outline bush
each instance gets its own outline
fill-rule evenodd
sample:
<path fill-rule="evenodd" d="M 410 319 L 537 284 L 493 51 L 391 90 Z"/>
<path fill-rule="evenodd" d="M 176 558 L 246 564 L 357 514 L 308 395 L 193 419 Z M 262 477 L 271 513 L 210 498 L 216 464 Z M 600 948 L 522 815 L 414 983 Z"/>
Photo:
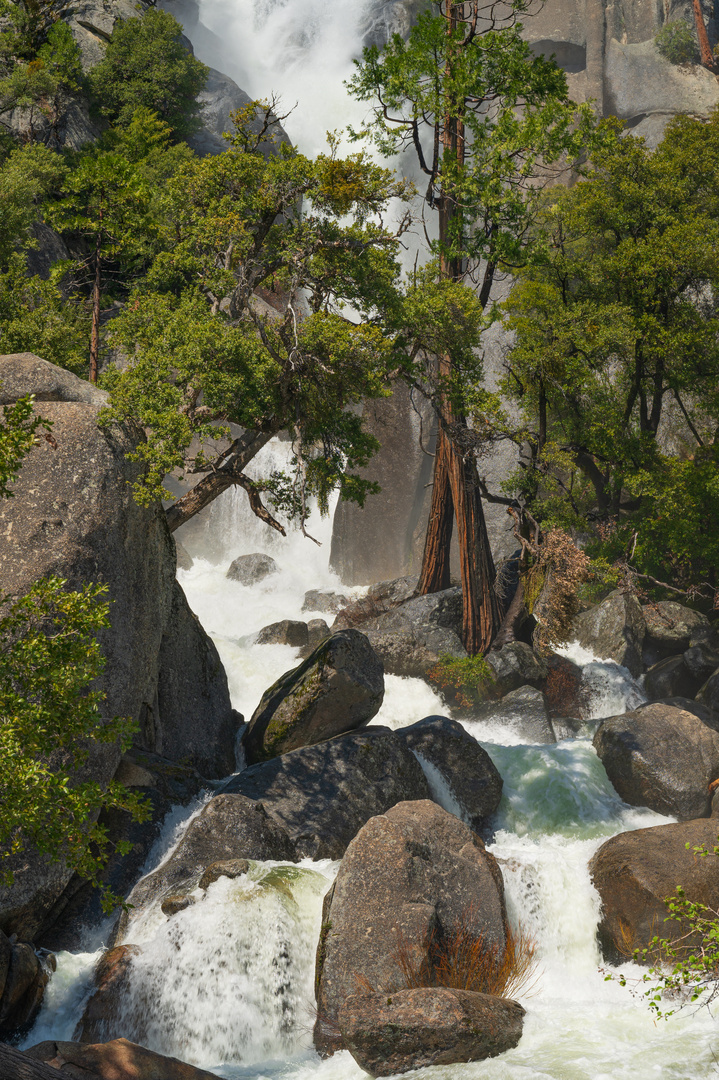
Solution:
<path fill-rule="evenodd" d="M 660 54 L 674 64 L 680 64 L 697 62 L 698 57 L 695 37 L 692 28 L 685 22 L 681 20 L 676 20 L 664 24 L 655 37 L 655 45 Z"/>
<path fill-rule="evenodd" d="M 181 40 L 182 28 L 172 15 L 153 8 L 142 17 L 117 21 L 103 61 L 90 72 L 89 80 L 101 114 L 122 126 L 128 125 L 137 109 L 144 107 L 153 111 L 171 128 L 176 138 L 183 138 L 197 130 L 201 125 L 197 95 L 204 87 L 209 69 L 187 51 Z"/>
<path fill-rule="evenodd" d="M 448 654 L 442 654 L 438 661 L 428 672 L 428 678 L 443 690 L 449 690 L 456 698 L 459 705 L 464 708 L 470 708 L 479 701 L 496 695 L 495 677 L 492 668 L 482 656 L 464 657 L 454 657 Z"/>

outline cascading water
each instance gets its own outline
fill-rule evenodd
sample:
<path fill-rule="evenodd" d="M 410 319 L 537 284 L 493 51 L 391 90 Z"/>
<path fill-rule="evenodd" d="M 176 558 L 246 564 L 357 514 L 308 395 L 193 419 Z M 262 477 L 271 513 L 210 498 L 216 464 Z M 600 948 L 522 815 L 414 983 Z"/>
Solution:
<path fill-rule="evenodd" d="M 615 793 L 587 738 L 567 739 L 555 745 L 523 745 L 495 725 L 466 722 L 467 729 L 484 743 L 505 781 L 492 849 L 502 864 L 510 918 L 523 924 L 537 941 L 539 967 L 535 994 L 523 1001 L 527 1011 L 523 1037 L 516 1049 L 488 1062 L 432 1069 L 433 1080 L 668 1080 L 700 1080 L 716 1070 L 714 1022 L 707 1014 L 683 1014 L 657 1027 L 645 1006 L 614 982 L 604 981 L 595 936 L 599 902 L 586 867 L 597 846 L 616 832 L 664 823 L 660 815 L 626 806 Z M 230 1077 L 281 1077 L 285 1080 L 358 1080 L 363 1074 L 346 1051 L 322 1063 L 311 1049 L 312 983 L 322 897 L 336 868 L 325 862 L 295 867 L 257 863 L 237 879 L 222 878 L 194 896 L 196 903 L 167 920 L 157 906 L 131 924 L 126 939 L 141 946 L 122 1006 L 123 1035 Z M 370 0 L 328 5 L 327 0 L 199 0 L 201 20 L 219 35 L 214 56 L 205 40 L 203 58 L 221 68 L 255 97 L 279 93 L 287 105 L 300 104 L 285 124 L 292 139 L 308 154 L 324 150 L 324 132 L 361 120 L 365 108 L 349 100 L 341 86 L 366 33 L 380 37 L 402 21 L 413 2 Z M 324 587 L 349 593 L 328 570 L 329 520 L 313 515 L 307 530 L 323 543 L 321 549 L 291 530 L 284 539 L 251 516 L 244 491 L 227 492 L 211 507 L 212 552 L 178 575 L 193 608 L 215 641 L 227 670 L 234 705 L 249 717 L 265 688 L 297 661 L 295 648 L 254 643 L 261 626 L 280 619 L 321 617 L 323 613 L 301 611 L 305 590 Z M 92 967 L 99 954 L 92 939 L 85 954 L 61 954 L 42 1012 L 24 1045 L 47 1039 L 71 1039 L 90 989 Z M 582 667 L 590 695 L 589 719 L 621 712 L 641 702 L 642 692 L 626 671 L 574 646 L 565 653 Z M 374 722 L 399 727 L 445 710 L 441 699 L 422 681 L 387 676 L 384 706 Z M 237 555 L 259 550 L 275 557 L 280 572 L 250 588 L 225 579 L 227 565 Z M 256 475 L 265 475 L 286 463 L 289 447 L 274 441 L 254 463 Z M 451 789 L 423 762 L 435 798 L 454 812 L 461 809 Z M 178 837 L 170 826 L 153 865 L 162 862 Z"/>

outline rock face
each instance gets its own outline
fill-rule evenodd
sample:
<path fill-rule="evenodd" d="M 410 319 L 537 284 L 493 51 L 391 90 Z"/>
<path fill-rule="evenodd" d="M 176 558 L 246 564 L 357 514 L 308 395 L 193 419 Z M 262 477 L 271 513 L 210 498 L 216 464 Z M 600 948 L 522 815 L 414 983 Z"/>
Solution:
<path fill-rule="evenodd" d="M 400 801 L 431 798 L 426 779 L 416 758 L 393 732 L 381 727 L 374 727 L 312 746 L 301 748 L 245 770 L 226 784 L 223 791 L 237 792 L 261 803 L 269 815 L 291 838 L 298 857 L 341 858 L 348 845 L 368 819 L 387 810 Z"/>
<path fill-rule="evenodd" d="M 200 815 L 191 822 L 177 848 L 169 859 L 135 886 L 128 899 L 137 915 L 152 903 L 168 896 L 187 893 L 196 887 L 206 868 L 220 861 L 239 859 L 268 860 L 292 860 L 295 854 L 293 844 L 283 829 L 267 815 L 263 807 L 250 799 L 238 794 L 221 794 L 210 800 Z M 116 939 L 117 944 L 122 942 L 128 918 L 123 913 Z"/>
<path fill-rule="evenodd" d="M 601 659 L 610 659 L 627 668 L 633 676 L 638 676 L 642 670 L 642 648 L 645 636 L 646 626 L 642 609 L 635 597 L 615 590 L 602 603 L 579 614 L 573 623 L 573 633 L 581 646 L 592 650 Z"/>
<path fill-rule="evenodd" d="M 461 806 L 468 822 L 474 830 L 479 831 L 500 803 L 503 781 L 489 755 L 458 721 L 442 716 L 429 716 L 406 728 L 397 729 L 395 733 L 413 753 L 435 768 Z"/>
<path fill-rule="evenodd" d="M 332 626 L 333 630 L 343 629 L 360 626 L 369 620 L 375 618 L 413 598 L 415 594 L 418 578 L 409 576 L 375 583 L 368 590 L 365 596 L 354 600 L 345 601 Z"/>
<path fill-rule="evenodd" d="M 407 962 L 418 971 L 429 963 L 429 935 L 445 936 L 461 929 L 484 938 L 491 947 L 504 948 L 506 933 L 503 881 L 496 859 L 487 852 L 480 838 L 466 825 L 431 802 L 405 802 L 368 821 L 347 849 L 326 909 L 318 948 L 316 978 L 318 1018 L 315 1027 L 315 1046 L 323 1053 L 333 1053 L 343 1045 L 336 1026 L 340 1008 L 363 985 L 380 994 L 407 989 L 399 962 L 403 951 Z"/>
<path fill-rule="evenodd" d="M 666 705 L 657 703 L 602 721 L 594 737 L 594 745 L 610 780 L 620 796 L 631 805 L 648 807 L 660 813 L 676 816 L 681 820 L 708 816 L 710 809 L 709 784 L 719 776 L 719 733 L 706 725 L 694 714 Z"/>
<path fill-rule="evenodd" d="M 370 646 L 366 637 L 358 631 L 350 629 L 336 633 L 326 639 L 296 668 L 288 672 L 266 691 L 250 721 L 242 742 L 249 763 L 258 762 L 303 746 L 308 746 L 365 725 L 379 712 L 384 694 L 384 681 L 382 664 Z"/>
<path fill-rule="evenodd" d="M 592 880 L 602 899 L 602 913 L 598 931 L 603 954 L 612 962 L 622 962 L 631 956 L 633 950 L 646 948 L 654 936 L 676 939 L 687 930 L 680 922 L 668 920 L 665 899 L 676 894 L 677 886 L 682 886 L 689 901 L 703 903 L 716 910 L 719 903 L 719 860 L 712 855 L 704 859 L 694 855 L 693 846 L 704 844 L 710 852 L 716 843 L 717 820 L 706 818 L 622 833 L 608 840 L 598 851 L 590 862 Z"/>
<path fill-rule="evenodd" d="M 684 697 L 693 698 L 701 684 L 701 678 L 695 675 L 689 670 L 683 655 L 668 657 L 654 664 L 646 673 L 644 683 L 645 690 L 650 700 L 655 700 L 672 697 Z"/>
<path fill-rule="evenodd" d="M 39 1062 L 62 1062 L 59 1074 L 53 1069 L 49 1070 L 49 1075 L 87 1078 L 87 1080 L 172 1080 L 216 1080 L 216 1075 L 172 1058 L 161 1055 L 124 1039 L 116 1039 L 109 1042 L 88 1045 L 74 1042 L 42 1042 L 24 1052 L 26 1057 Z"/>
<path fill-rule="evenodd" d="M 126 986 L 128 974 L 134 958 L 141 954 L 141 949 L 133 944 L 113 947 L 103 954 L 95 968 L 94 991 L 88 1002 L 75 1034 L 82 1043 L 102 1042 L 111 1030 Z"/>
<path fill-rule="evenodd" d="M 37 954 L 31 943 L 10 941 L 0 930 L 0 1040 L 7 1040 L 30 1024 L 39 1010 L 50 975 L 51 970 L 55 970 L 55 959 L 51 954 L 46 959 Z"/>
<path fill-rule="evenodd" d="M 233 561 L 227 572 L 227 578 L 238 582 L 243 585 L 250 586 L 258 583 L 270 575 L 279 572 L 279 566 L 273 558 L 262 553 L 255 553 L 241 556 Z"/>
<path fill-rule="evenodd" d="M 444 988 L 422 988 L 399 991 L 389 996 L 384 993 L 356 995 L 347 999 L 339 1010 L 338 1025 L 344 1044 L 363 1070 L 373 1076 L 385 1076 L 430 1066 L 482 1060 L 498 1055 L 518 1045 L 522 1034 L 524 1010 L 517 1002 L 480 993 Z"/>
<path fill-rule="evenodd" d="M 462 598 L 460 588 L 453 588 L 444 591 L 411 599 L 379 616 L 362 622 L 362 630 L 383 662 L 386 672 L 397 675 L 423 678 L 443 654 L 460 657 L 467 655 L 460 637 L 462 621 Z"/>
<path fill-rule="evenodd" d="M 225 674 L 209 640 L 191 615 L 175 578 L 175 550 L 159 504 L 145 510 L 134 503 L 131 486 L 138 468 L 125 457 L 142 433 L 112 424 L 98 429 L 97 419 L 107 397 L 94 386 L 28 353 L 0 357 L 0 405 L 34 392 L 41 416 L 53 421 L 53 444 L 43 440 L 26 458 L 12 498 L 0 504 L 0 530 L 13 541 L 0 548 L 0 579 L 5 590 L 22 596 L 37 578 L 56 573 L 75 589 L 89 582 L 107 584 L 111 626 L 99 636 L 107 664 L 98 685 L 107 694 L 106 713 L 135 719 L 150 751 L 161 745 L 167 758 L 197 760 L 205 771 L 218 776 L 228 772 L 237 720 L 232 714 Z M 30 857 L 17 867 L 12 891 L 0 890 L 0 927 L 31 940 L 71 876 L 62 862 L 52 863 Z M 99 743 L 93 750 L 87 769 L 102 784 L 112 779 L 120 760 L 120 747 Z M 193 680 L 184 680 L 182 673 L 189 669 Z M 201 727 L 192 731 L 187 719 Z"/>

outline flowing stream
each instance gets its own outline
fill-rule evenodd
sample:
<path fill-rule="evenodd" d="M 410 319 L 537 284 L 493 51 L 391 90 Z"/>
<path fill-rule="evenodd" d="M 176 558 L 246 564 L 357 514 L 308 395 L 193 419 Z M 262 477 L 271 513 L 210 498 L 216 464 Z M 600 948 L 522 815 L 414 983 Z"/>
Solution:
<path fill-rule="evenodd" d="M 670 819 L 625 805 L 615 794 L 587 736 L 548 745 L 524 745 L 495 725 L 464 722 L 489 751 L 505 782 L 491 850 L 502 862 L 510 915 L 536 938 L 539 962 L 534 993 L 522 1001 L 528 1011 L 519 1047 L 491 1061 L 425 1070 L 428 1080 L 660 1080 L 699 1080 L 719 1073 L 719 1041 L 708 1013 L 686 1013 L 655 1025 L 646 1006 L 614 981 L 605 981 L 595 937 L 599 901 L 588 875 L 587 862 L 603 841 L 617 832 L 665 823 Z M 322 1062 L 311 1048 L 314 960 L 323 897 L 336 871 L 336 864 L 304 862 L 298 865 L 254 864 L 247 875 L 211 884 L 203 901 L 168 919 L 154 908 L 132 923 L 126 939 L 143 947 L 122 1007 L 124 1035 L 230 1078 L 281 1078 L 285 1080 L 359 1080 L 364 1075 L 346 1051 Z M 350 4 L 316 0 L 199 0 L 200 19 L 217 37 L 197 35 L 199 56 L 229 74 L 254 97 L 279 93 L 286 106 L 299 105 L 284 125 L 292 138 L 307 154 L 324 150 L 324 132 L 361 121 L 366 108 L 349 100 L 342 86 L 364 39 L 401 28 L 412 3 L 355 0 Z M 244 491 L 223 494 L 211 508 L 212 557 L 196 558 L 191 569 L 178 574 L 192 607 L 214 639 L 227 670 L 234 705 L 249 718 L 265 688 L 296 663 L 297 650 L 283 645 L 256 645 L 253 638 L 261 627 L 278 619 L 324 617 L 322 612 L 302 611 L 305 590 L 325 587 L 351 595 L 327 569 L 331 520 L 314 517 L 307 526 L 321 548 L 291 531 L 286 539 L 264 527 L 248 510 Z M 71 1039 L 90 991 L 93 970 L 109 925 L 88 935 L 85 953 L 61 953 L 40 1015 L 24 1045 L 47 1039 Z M 566 653 L 583 667 L 593 719 L 620 712 L 642 701 L 642 692 L 626 671 L 573 646 Z M 384 706 L 374 722 L 397 728 L 446 709 L 437 694 L 422 681 L 387 676 Z M 224 577 L 235 556 L 256 551 L 274 556 L 281 570 L 251 588 Z M 197 806 L 174 812 L 145 868 L 151 870 L 168 856 Z M 257 475 L 267 474 L 287 460 L 287 445 L 274 442 L 255 463 Z M 435 798 L 454 813 L 462 811 L 453 793 L 425 761 L 424 765 Z M 628 975 L 642 973 L 626 964 Z"/>
<path fill-rule="evenodd" d="M 534 991 L 523 1001 L 528 1013 L 519 1047 L 489 1062 L 431 1069 L 432 1080 L 531 1080 L 700 1079 L 719 1072 L 713 1055 L 719 1051 L 714 1022 L 706 1012 L 687 1013 L 655 1025 L 645 1005 L 616 983 L 605 981 L 595 937 L 599 899 L 589 880 L 587 863 L 600 844 L 614 833 L 668 822 L 651 811 L 627 807 L 614 792 L 587 736 L 548 745 L 523 745 L 497 725 L 463 721 L 490 753 L 505 781 L 491 849 L 502 863 L 510 915 L 537 939 L 538 965 Z M 132 922 L 126 939 L 143 948 L 121 1007 L 123 1035 L 229 1078 L 262 1077 L 290 1080 L 359 1080 L 363 1073 L 345 1051 L 322 1063 L 312 1049 L 314 963 L 323 896 L 336 872 L 336 863 L 306 861 L 300 864 L 254 863 L 246 876 L 214 882 L 197 904 L 168 919 L 154 907 Z M 328 588 L 350 594 L 326 568 L 330 523 L 315 516 L 307 528 L 324 545 L 319 548 L 293 531 L 284 539 L 253 519 L 242 491 L 225 493 L 215 506 L 213 528 L 225 547 L 214 559 L 196 559 L 191 569 L 178 574 L 192 606 L 216 642 L 228 672 L 235 705 L 249 716 L 265 687 L 297 661 L 295 648 L 253 644 L 257 629 L 276 618 L 315 618 L 322 613 L 301 611 L 308 588 Z M 62 953 L 42 1011 L 25 1045 L 48 1039 L 71 1039 L 91 987 L 92 972 L 107 925 L 89 937 L 85 954 Z M 627 671 L 574 646 L 565 652 L 583 667 L 590 693 L 588 723 L 641 702 L 642 692 Z M 374 722 L 396 728 L 445 709 L 440 698 L 424 682 L 388 676 L 385 703 Z M 259 550 L 274 556 L 281 570 L 251 588 L 226 580 L 226 568 L 235 556 Z M 147 872 L 165 860 L 199 804 L 173 813 L 146 866 Z M 424 762 L 434 797 L 453 813 L 463 812 L 455 795 Z M 286 443 L 267 446 L 257 473 L 281 466 L 287 455 Z M 642 973 L 629 964 L 624 967 L 631 977 Z"/>

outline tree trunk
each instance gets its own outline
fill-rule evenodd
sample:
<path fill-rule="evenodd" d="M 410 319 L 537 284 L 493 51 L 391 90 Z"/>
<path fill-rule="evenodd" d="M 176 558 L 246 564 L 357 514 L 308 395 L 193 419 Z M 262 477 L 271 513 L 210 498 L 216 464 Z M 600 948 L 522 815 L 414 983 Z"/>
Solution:
<path fill-rule="evenodd" d="M 427 528 L 421 572 L 417 588 L 418 595 L 423 595 L 449 588 L 450 584 L 450 547 L 453 529 L 453 518 L 454 512 L 449 475 L 449 443 L 444 430 L 440 426 L 437 437 L 434 466 L 431 504 Z"/>
<path fill-rule="evenodd" d="M 701 63 L 706 67 L 713 71 L 716 69 L 716 62 L 709 41 L 701 7 L 700 0 L 693 0 L 693 10 L 699 45 L 700 49 Z"/>
<path fill-rule="evenodd" d="M 4 1043 L 0 1043 L 0 1075 L 3 1080 L 60 1080 L 62 1073 L 54 1068 L 30 1057 Z"/>
<path fill-rule="evenodd" d="M 89 380 L 93 383 L 97 383 L 99 368 L 99 332 L 101 281 L 100 271 L 101 261 L 101 233 L 98 232 L 96 240 L 95 261 L 95 271 L 92 298 L 92 316 L 90 350 L 90 361 Z"/>
<path fill-rule="evenodd" d="M 167 524 L 172 532 L 198 513 L 228 488 L 247 480 L 242 474 L 249 463 L 276 433 L 250 430 L 234 441 L 214 471 L 205 476 L 199 483 L 178 500 L 167 508 L 166 513 Z"/>

